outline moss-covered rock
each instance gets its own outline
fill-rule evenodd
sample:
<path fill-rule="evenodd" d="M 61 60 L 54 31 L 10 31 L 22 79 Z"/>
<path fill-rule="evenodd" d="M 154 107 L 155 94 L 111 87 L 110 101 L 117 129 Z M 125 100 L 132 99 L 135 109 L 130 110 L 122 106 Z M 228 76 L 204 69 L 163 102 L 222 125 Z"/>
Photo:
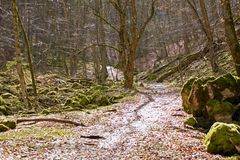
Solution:
<path fill-rule="evenodd" d="M 40 114 L 47 115 L 51 113 L 52 112 L 48 109 L 43 109 L 40 113 Z"/>
<path fill-rule="evenodd" d="M 95 92 L 89 97 L 91 97 L 90 100 L 91 98 L 91 103 L 96 105 L 99 106 L 106 106 L 111 104 L 109 97 L 105 95 L 101 92 L 99 90 Z"/>
<path fill-rule="evenodd" d="M 7 127 L 11 129 L 15 129 L 16 127 L 16 121 L 13 119 L 4 119 L 0 121 L 0 124 L 5 125 Z"/>
<path fill-rule="evenodd" d="M 0 96 L 0 106 L 3 105 L 7 104 L 6 103 L 4 99 L 3 100 L 2 96 Z"/>
<path fill-rule="evenodd" d="M 57 92 L 55 91 L 51 91 L 46 94 L 48 95 L 57 95 Z"/>
<path fill-rule="evenodd" d="M 6 126 L 2 124 L 0 124 L 0 132 L 5 132 L 9 130 L 10 129 Z"/>
<path fill-rule="evenodd" d="M 188 118 L 187 118 L 184 123 L 184 124 L 189 126 L 196 127 L 198 126 L 198 122 L 197 122 L 196 118 L 192 117 Z"/>
<path fill-rule="evenodd" d="M 64 106 L 68 106 L 74 108 L 82 108 L 82 105 L 78 102 L 80 101 L 76 101 L 75 98 L 68 98 L 65 103 Z"/>
<path fill-rule="evenodd" d="M 86 105 L 90 104 L 90 100 L 89 100 L 88 96 L 85 95 L 80 93 L 80 95 L 79 93 L 76 100 L 78 100 L 80 104 L 84 106 L 85 105 Z"/>
<path fill-rule="evenodd" d="M 209 153 L 220 154 L 229 154 L 240 153 L 240 147 L 239 149 L 240 143 L 240 126 L 233 124 L 229 124 L 218 122 L 216 122 L 210 129 L 205 138 L 204 142 Z"/>
<path fill-rule="evenodd" d="M 4 99 L 8 99 L 16 96 L 12 95 L 14 94 L 8 93 L 4 93 L 0 96 Z"/>
<path fill-rule="evenodd" d="M 10 111 L 11 112 L 8 106 L 6 105 L 0 105 L 0 113 L 4 115 L 10 115 Z"/>
<path fill-rule="evenodd" d="M 83 85 L 79 84 L 81 83 L 74 82 L 71 87 L 71 88 L 75 89 L 79 89 L 84 88 Z"/>
<path fill-rule="evenodd" d="M 205 106 L 207 102 L 209 99 L 209 97 L 206 89 L 205 84 L 207 81 L 206 79 L 198 79 L 193 82 L 192 87 L 188 100 L 190 109 L 188 109 L 192 112 L 193 116 L 198 117 L 202 116 L 205 117 L 207 116 Z"/>
<path fill-rule="evenodd" d="M 210 99 L 216 99 L 224 101 L 225 100 L 233 98 L 239 95 L 240 90 L 236 79 L 233 75 L 229 74 L 227 74 L 222 76 L 221 76 L 212 81 L 208 81 L 206 85 Z"/>
<path fill-rule="evenodd" d="M 235 111 L 234 107 L 231 103 L 227 102 L 222 102 L 218 100 L 214 99 L 208 101 L 206 106 L 209 117 L 211 119 L 215 121 L 221 122 L 225 122 L 228 123 L 232 122 L 232 116 Z"/>
<path fill-rule="evenodd" d="M 185 112 L 188 112 L 186 113 L 191 114 L 192 112 L 190 104 L 189 106 L 189 102 L 188 100 L 192 87 L 192 85 L 197 78 L 190 78 L 183 86 L 181 90 L 182 104 L 183 107 Z"/>
<path fill-rule="evenodd" d="M 96 104 L 99 106 L 106 106 L 111 104 L 107 96 L 103 95 L 103 96 L 97 98 L 96 100 Z"/>

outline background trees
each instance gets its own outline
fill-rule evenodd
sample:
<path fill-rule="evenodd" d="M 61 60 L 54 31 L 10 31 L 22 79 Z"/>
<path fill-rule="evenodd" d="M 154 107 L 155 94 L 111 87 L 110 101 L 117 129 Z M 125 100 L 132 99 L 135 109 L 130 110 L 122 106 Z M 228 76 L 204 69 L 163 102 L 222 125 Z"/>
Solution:
<path fill-rule="evenodd" d="M 19 10 L 33 56 L 33 67 L 37 73 L 45 73 L 49 72 L 58 73 L 71 77 L 96 78 L 98 82 L 103 83 L 107 77 L 107 66 L 116 66 L 124 72 L 125 82 L 125 87 L 132 87 L 134 73 L 144 71 L 160 63 L 162 59 L 167 57 L 171 59 L 177 56 L 187 54 L 204 48 L 205 40 L 208 39 L 206 44 L 209 48 L 210 54 L 206 57 L 211 63 L 214 72 L 218 69 L 215 61 L 213 48 L 215 43 L 225 42 L 221 17 L 223 17 L 220 1 L 208 0 L 177 0 L 173 1 L 163 0 L 148 1 L 142 0 L 135 1 L 115 0 L 83 0 L 79 1 L 75 0 L 65 1 L 67 0 L 54 1 L 48 0 L 44 1 L 26 0 L 19 0 L 18 3 Z M 0 63 L 3 69 L 8 61 L 14 60 L 15 41 L 14 37 L 11 5 L 10 1 L 4 0 L 0 0 Z M 239 1 L 233 0 L 232 5 L 233 18 L 238 20 Z M 20 51 L 23 53 L 26 44 L 21 40 L 20 43 Z M 23 39 L 24 34 L 20 34 L 20 39 Z M 24 57 L 25 62 L 28 57 Z"/>

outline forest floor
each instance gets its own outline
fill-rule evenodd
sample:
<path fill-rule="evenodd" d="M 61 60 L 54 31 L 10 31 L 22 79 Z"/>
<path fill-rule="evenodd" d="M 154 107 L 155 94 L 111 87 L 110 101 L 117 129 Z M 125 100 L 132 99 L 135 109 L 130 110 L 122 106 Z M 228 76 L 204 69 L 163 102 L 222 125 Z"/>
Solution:
<path fill-rule="evenodd" d="M 94 110 L 87 112 L 67 112 L 59 114 L 52 114 L 44 117 L 66 118 L 83 123 L 88 127 L 74 127 L 70 125 L 45 122 L 40 122 L 35 124 L 31 123 L 24 123 L 18 126 L 16 130 L 8 131 L 0 142 L 0 158 L 5 160 L 10 159 L 32 159 L 76 160 L 80 159 L 87 160 L 94 160 L 103 159 L 116 160 L 120 159 L 133 160 L 143 159 L 144 160 L 177 159 L 181 160 L 202 159 L 222 159 L 223 157 L 207 153 L 203 143 L 204 133 L 187 127 L 183 123 L 188 115 L 182 110 L 179 89 L 168 87 L 162 84 L 143 84 L 146 86 L 138 89 L 136 96 L 126 101 L 108 107 L 104 107 L 98 110 Z M 62 130 L 60 133 L 58 130 L 52 130 L 36 137 L 37 133 L 23 132 L 27 130 L 30 131 L 41 132 L 52 128 Z M 14 132 L 19 132 L 21 136 L 14 137 L 8 136 Z"/>

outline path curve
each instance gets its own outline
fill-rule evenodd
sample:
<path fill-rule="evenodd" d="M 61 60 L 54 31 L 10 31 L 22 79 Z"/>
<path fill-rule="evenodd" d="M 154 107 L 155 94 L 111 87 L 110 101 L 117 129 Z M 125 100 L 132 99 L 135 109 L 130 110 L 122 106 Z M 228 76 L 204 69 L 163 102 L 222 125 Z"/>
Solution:
<path fill-rule="evenodd" d="M 50 147 L 46 147 L 45 151 L 42 146 L 30 152 L 29 149 L 27 157 L 21 156 L 28 146 L 28 143 L 19 141 L 17 144 L 21 146 L 19 150 L 15 151 L 16 155 L 20 155 L 20 159 L 57 159 L 76 160 L 80 159 L 87 160 L 138 160 L 143 159 L 147 160 L 174 159 L 220 159 L 220 156 L 216 156 L 206 153 L 202 142 L 204 134 L 198 131 L 187 128 L 182 124 L 187 115 L 182 111 L 181 100 L 179 94 L 179 90 L 167 87 L 162 84 L 148 84 L 144 90 L 138 93 L 136 100 L 133 100 L 115 105 L 119 106 L 116 112 L 96 112 L 90 115 L 91 118 L 85 117 L 86 121 L 90 126 L 86 128 L 80 127 L 74 128 L 75 136 L 50 141 L 37 141 L 37 144 L 41 146 L 47 143 Z M 1 142 L 2 147 L 8 146 L 10 151 L 14 146 L 9 142 Z M 81 116 L 89 116 L 87 115 L 70 115 L 75 117 L 77 119 L 82 119 Z M 16 157 L 5 154 L 5 159 L 17 158 Z M 97 136 L 100 138 L 89 139 L 88 136 Z M 94 119 L 92 121 L 88 119 Z"/>

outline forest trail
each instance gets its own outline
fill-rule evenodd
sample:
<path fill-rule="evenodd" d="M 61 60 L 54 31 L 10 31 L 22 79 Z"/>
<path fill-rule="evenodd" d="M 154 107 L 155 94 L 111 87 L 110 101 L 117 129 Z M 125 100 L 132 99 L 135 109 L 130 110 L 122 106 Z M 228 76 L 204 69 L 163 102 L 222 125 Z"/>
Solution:
<path fill-rule="evenodd" d="M 68 130 L 74 131 L 74 135 L 62 138 L 52 139 L 35 139 L 31 138 L 23 140 L 13 140 L 0 142 L 2 148 L 0 156 L 1 159 L 57 159 L 76 160 L 81 159 L 88 160 L 105 159 L 113 160 L 124 159 L 128 160 L 132 159 L 136 160 L 141 159 L 151 160 L 168 159 L 220 159 L 221 157 L 206 153 L 202 142 L 204 134 L 198 131 L 188 128 L 183 125 L 183 121 L 187 116 L 183 111 L 181 107 L 181 100 L 178 89 L 174 89 L 167 87 L 162 84 L 146 84 L 145 89 L 141 88 L 141 92 L 138 92 L 136 98 L 119 104 L 115 104 L 117 109 L 94 111 L 89 114 L 85 114 L 77 112 L 64 113 L 64 117 L 70 117 L 76 120 L 82 120 L 89 127 L 75 127 L 77 128 L 68 127 Z M 35 124 L 41 127 L 50 125 L 50 123 L 43 122 Z M 56 124 L 60 127 L 63 127 L 63 124 Z M 57 115 L 61 117 L 62 115 Z"/>

